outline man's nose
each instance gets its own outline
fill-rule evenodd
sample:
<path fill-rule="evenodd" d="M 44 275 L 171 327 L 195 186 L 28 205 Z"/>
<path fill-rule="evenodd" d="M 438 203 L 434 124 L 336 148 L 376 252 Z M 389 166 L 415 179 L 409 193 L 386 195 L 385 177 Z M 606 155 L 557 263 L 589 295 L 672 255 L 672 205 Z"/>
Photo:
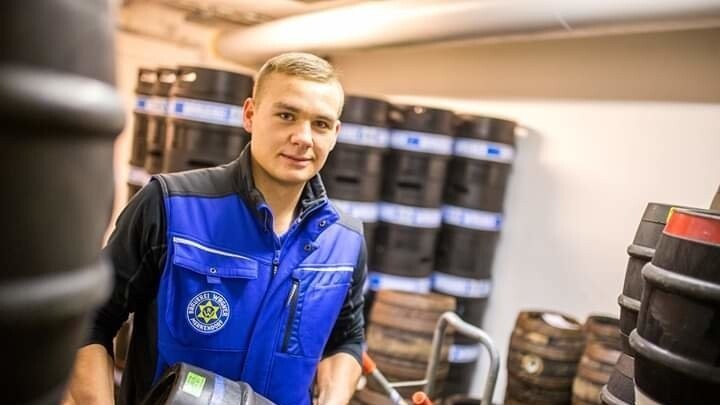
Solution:
<path fill-rule="evenodd" d="M 300 146 L 307 147 L 311 147 L 313 143 L 312 128 L 310 121 L 302 121 L 295 128 L 291 138 L 291 142 Z"/>

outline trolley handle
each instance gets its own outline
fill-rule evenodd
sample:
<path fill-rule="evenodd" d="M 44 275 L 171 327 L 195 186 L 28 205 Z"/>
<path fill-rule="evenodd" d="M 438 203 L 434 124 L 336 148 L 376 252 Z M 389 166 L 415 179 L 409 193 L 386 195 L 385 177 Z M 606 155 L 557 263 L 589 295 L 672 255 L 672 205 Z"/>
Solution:
<path fill-rule="evenodd" d="M 462 320 L 456 313 L 448 311 L 442 314 L 436 325 L 433 337 L 431 354 L 426 371 L 426 381 L 424 391 L 430 398 L 434 388 L 442 346 L 448 325 L 452 326 L 455 330 L 455 332 L 476 340 L 485 347 L 490 356 L 490 366 L 487 380 L 482 399 L 482 405 L 491 405 L 492 398 L 497 381 L 499 370 L 500 360 L 498 351 L 492 340 L 486 332 L 479 328 Z"/>

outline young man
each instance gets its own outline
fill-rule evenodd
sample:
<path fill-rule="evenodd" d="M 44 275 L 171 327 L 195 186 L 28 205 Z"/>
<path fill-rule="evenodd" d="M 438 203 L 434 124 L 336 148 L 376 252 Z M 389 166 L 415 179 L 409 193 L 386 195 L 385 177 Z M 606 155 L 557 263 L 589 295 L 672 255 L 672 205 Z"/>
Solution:
<path fill-rule="evenodd" d="M 320 405 L 347 404 L 359 377 L 362 336 L 362 286 L 365 276 L 365 250 L 360 223 L 342 214 L 329 202 L 318 173 L 337 140 L 344 94 L 333 68 L 325 61 L 311 54 L 293 53 L 273 57 L 259 71 L 252 97 L 244 103 L 244 125 L 252 140 L 237 160 L 221 167 L 157 176 L 128 205 L 120 217 L 107 248 L 116 270 L 115 285 L 111 299 L 96 315 L 88 345 L 80 349 L 68 395 L 78 404 L 112 404 L 112 339 L 130 312 L 135 312 L 133 336 L 120 395 L 122 404 L 138 404 L 167 367 L 177 362 L 187 362 L 234 380 L 247 381 L 254 390 L 280 405 L 310 404 L 310 390 L 315 375 Z"/>

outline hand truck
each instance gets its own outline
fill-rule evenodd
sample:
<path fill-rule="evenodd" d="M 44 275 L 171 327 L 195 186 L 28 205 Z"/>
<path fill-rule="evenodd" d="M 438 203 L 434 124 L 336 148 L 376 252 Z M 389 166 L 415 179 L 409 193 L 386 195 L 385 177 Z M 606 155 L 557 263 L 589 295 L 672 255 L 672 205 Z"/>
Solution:
<path fill-rule="evenodd" d="M 374 362 L 366 352 L 363 353 L 363 374 L 374 378 L 396 405 L 408 405 L 395 388 L 403 387 L 424 386 L 422 390 L 415 393 L 412 398 L 413 405 L 432 405 L 430 399 L 435 387 L 436 376 L 443 342 L 448 326 L 452 326 L 455 332 L 476 340 L 486 348 L 490 357 L 490 366 L 487 381 L 481 401 L 482 405 L 491 405 L 492 398 L 498 376 L 500 363 L 499 354 L 491 338 L 483 330 L 464 321 L 454 312 L 444 312 L 439 319 L 434 331 L 431 349 L 431 353 L 424 379 L 413 381 L 389 382 L 377 368 Z"/>

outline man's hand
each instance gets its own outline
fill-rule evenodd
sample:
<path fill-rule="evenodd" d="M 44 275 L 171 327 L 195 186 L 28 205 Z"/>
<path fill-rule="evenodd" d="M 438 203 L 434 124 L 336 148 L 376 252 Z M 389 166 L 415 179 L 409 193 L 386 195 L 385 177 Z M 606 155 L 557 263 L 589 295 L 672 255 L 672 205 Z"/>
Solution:
<path fill-rule="evenodd" d="M 358 380 L 361 374 L 361 368 L 356 359 L 349 354 L 341 352 L 333 355 L 324 359 L 319 363 L 317 373 L 318 405 L 346 405 L 354 394 Z"/>
<path fill-rule="evenodd" d="M 77 354 L 74 368 L 65 398 L 61 405 L 72 405 L 76 404 L 91 405 L 114 405 L 113 390 L 113 364 L 112 359 L 102 345 L 96 344 L 91 344 L 80 349 Z"/>

